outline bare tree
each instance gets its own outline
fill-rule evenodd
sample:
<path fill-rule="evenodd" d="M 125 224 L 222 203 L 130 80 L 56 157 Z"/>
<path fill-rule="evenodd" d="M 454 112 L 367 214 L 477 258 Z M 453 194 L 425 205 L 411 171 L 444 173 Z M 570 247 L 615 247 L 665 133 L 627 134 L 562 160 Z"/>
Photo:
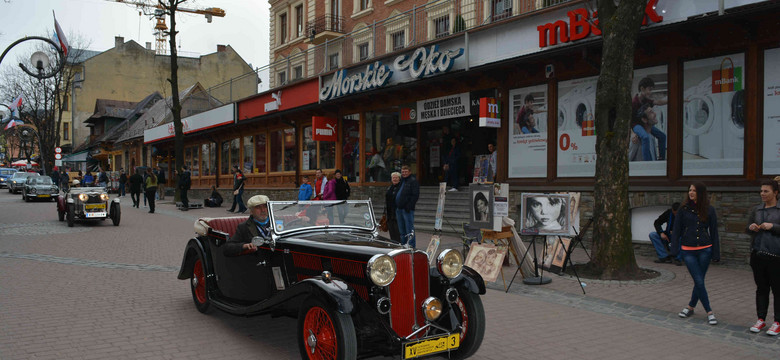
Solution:
<path fill-rule="evenodd" d="M 632 245 L 628 196 L 628 163 L 629 127 L 631 116 L 631 86 L 633 78 L 635 48 L 647 0 L 597 0 L 599 26 L 603 35 L 601 70 L 597 86 L 595 121 L 597 138 L 596 147 L 597 156 L 594 195 L 594 231 L 593 258 L 589 266 L 601 274 L 601 278 L 609 279 L 618 278 L 629 278 L 639 273 Z"/>

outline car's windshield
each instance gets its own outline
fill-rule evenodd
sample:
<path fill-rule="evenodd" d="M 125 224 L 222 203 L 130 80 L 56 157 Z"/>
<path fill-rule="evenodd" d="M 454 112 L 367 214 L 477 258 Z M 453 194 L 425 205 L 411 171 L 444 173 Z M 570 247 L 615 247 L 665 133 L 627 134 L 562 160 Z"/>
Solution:
<path fill-rule="evenodd" d="M 12 175 L 17 172 L 14 170 L 7 170 L 3 169 L 5 170 L 0 170 L 0 175 Z"/>
<path fill-rule="evenodd" d="M 25 172 L 16 172 L 18 173 L 14 173 L 13 178 L 26 178 L 33 174 Z"/>
<path fill-rule="evenodd" d="M 355 201 L 303 201 L 269 202 L 269 211 L 273 224 L 275 233 L 282 233 L 303 228 L 316 227 L 341 226 L 371 230 L 375 227 L 373 212 L 369 201 L 365 200 Z"/>
<path fill-rule="evenodd" d="M 34 179 L 34 183 L 38 185 L 51 185 L 53 184 L 51 178 L 46 176 L 39 176 Z"/>

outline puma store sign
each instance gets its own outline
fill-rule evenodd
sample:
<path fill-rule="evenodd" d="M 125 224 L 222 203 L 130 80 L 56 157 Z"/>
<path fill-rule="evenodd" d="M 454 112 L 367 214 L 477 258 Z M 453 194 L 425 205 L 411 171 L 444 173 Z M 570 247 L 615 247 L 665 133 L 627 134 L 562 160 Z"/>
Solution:
<path fill-rule="evenodd" d="M 316 141 L 320 141 L 337 142 L 337 118 L 333 118 L 314 116 L 316 117 L 312 117 L 312 122 L 313 134 L 312 139 Z"/>

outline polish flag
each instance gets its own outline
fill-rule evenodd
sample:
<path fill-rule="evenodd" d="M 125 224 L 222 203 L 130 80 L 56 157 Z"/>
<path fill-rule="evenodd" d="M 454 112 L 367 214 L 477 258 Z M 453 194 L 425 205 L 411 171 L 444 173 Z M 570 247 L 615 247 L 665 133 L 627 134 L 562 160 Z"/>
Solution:
<path fill-rule="evenodd" d="M 64 56 L 67 57 L 68 51 L 69 49 L 69 45 L 65 36 L 65 35 L 56 19 L 56 14 L 54 17 L 55 25 L 55 39 L 59 44 Z M 53 10 L 53 14 L 54 16 L 54 11 Z"/>
<path fill-rule="evenodd" d="M 21 107 L 23 101 L 22 99 L 22 95 L 19 95 L 9 106 L 9 107 L 12 111 L 16 111 L 17 109 Z"/>
<path fill-rule="evenodd" d="M 8 130 L 18 125 L 23 124 L 23 122 L 15 120 L 12 120 L 6 125 L 5 130 Z"/>

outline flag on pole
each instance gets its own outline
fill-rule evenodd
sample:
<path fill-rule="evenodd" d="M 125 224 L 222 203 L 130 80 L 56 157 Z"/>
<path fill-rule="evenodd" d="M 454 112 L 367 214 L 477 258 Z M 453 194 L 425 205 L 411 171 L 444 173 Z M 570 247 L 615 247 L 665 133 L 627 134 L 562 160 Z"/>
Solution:
<path fill-rule="evenodd" d="M 23 101 L 22 99 L 22 95 L 19 95 L 9 106 L 9 107 L 12 111 L 12 112 L 17 110 L 17 109 L 21 107 Z"/>
<path fill-rule="evenodd" d="M 64 56 L 68 57 L 67 56 L 69 48 L 69 45 L 65 36 L 65 35 L 56 19 L 56 15 L 54 15 L 54 11 L 53 11 L 55 26 L 55 39 L 59 44 Z"/>
<path fill-rule="evenodd" d="M 13 119 L 6 125 L 5 130 L 8 130 L 14 127 L 15 126 L 23 124 L 23 122 L 22 121 L 14 120 Z"/>

